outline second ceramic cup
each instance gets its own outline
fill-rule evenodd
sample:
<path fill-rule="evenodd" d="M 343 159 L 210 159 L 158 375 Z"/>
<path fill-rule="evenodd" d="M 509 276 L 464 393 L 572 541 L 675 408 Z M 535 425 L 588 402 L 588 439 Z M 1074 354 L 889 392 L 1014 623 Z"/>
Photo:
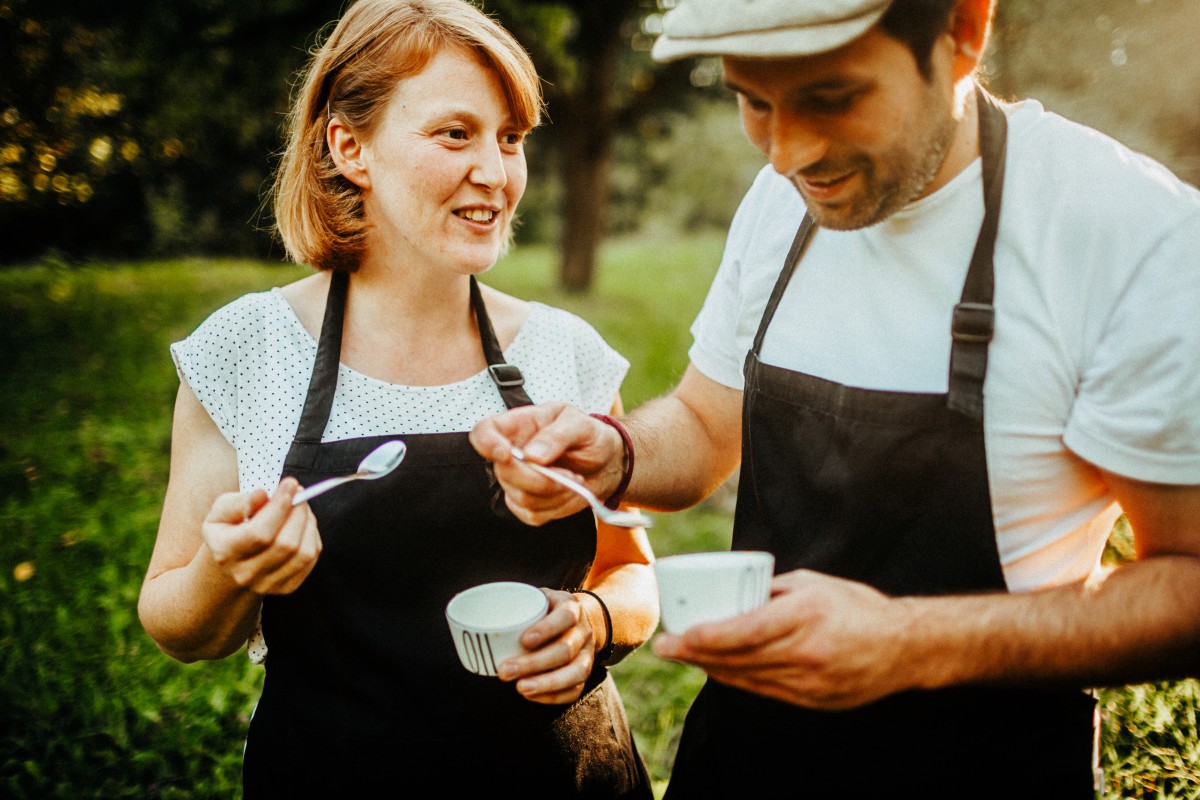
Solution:
<path fill-rule="evenodd" d="M 768 600 L 774 567 L 774 555 L 761 551 L 716 551 L 673 555 L 659 558 L 654 565 L 660 598 L 660 619 L 663 629 L 671 633 L 681 633 L 696 624 L 721 620 L 758 608 Z"/>

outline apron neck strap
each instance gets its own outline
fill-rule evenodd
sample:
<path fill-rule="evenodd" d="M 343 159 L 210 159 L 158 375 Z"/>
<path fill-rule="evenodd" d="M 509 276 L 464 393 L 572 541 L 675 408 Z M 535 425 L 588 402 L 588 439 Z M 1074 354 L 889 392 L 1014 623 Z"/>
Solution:
<path fill-rule="evenodd" d="M 296 442 L 315 444 L 320 443 L 330 416 L 337 384 L 349 277 L 349 273 L 343 270 L 334 270 L 331 275 L 325 310 L 309 387 L 295 438 Z M 505 362 L 475 277 L 470 276 L 470 300 L 479 330 L 483 353 L 488 364 L 488 373 L 495 384 L 508 408 L 533 404 L 523 388 L 524 380 L 519 368 Z"/>
<path fill-rule="evenodd" d="M 475 276 L 471 274 L 470 281 L 471 304 L 477 320 L 483 352 L 488 365 L 488 373 L 501 395 L 506 407 L 510 409 L 533 404 L 523 387 L 524 379 L 519 367 L 506 362 L 483 301 L 482 294 Z"/>
<path fill-rule="evenodd" d="M 780 301 L 800 259 L 802 253 L 816 224 L 812 215 L 806 212 L 801 222 L 785 260 L 784 265 L 773 288 L 754 340 L 752 353 L 760 353 L 767 328 L 772 320 Z"/>
<path fill-rule="evenodd" d="M 974 420 L 983 420 L 983 387 L 987 366 L 988 348 L 995 330 L 994 291 L 994 254 L 1002 202 L 1006 155 L 1007 121 L 1003 111 L 986 91 L 977 86 L 976 93 L 985 213 L 959 303 L 954 310 L 952 321 L 952 343 L 949 373 L 948 406 Z"/>
<path fill-rule="evenodd" d="M 984 217 L 964 283 L 960 300 L 953 313 L 948 407 L 981 421 L 983 412 L 983 384 L 986 373 L 988 345 L 994 333 L 994 309 L 992 305 L 994 286 L 993 258 L 1002 201 L 1006 151 L 1007 123 L 1004 112 L 985 90 L 976 85 L 976 97 L 980 147 L 983 173 Z M 811 214 L 806 213 L 797 231 L 769 300 L 754 340 L 752 353 L 759 354 L 768 327 L 816 224 Z"/>
<path fill-rule="evenodd" d="M 303 409 L 295 438 L 296 443 L 320 444 L 331 411 L 337 383 L 349 273 L 344 270 L 333 270 L 331 276 L 322 325 L 319 336 L 316 356 Z"/>

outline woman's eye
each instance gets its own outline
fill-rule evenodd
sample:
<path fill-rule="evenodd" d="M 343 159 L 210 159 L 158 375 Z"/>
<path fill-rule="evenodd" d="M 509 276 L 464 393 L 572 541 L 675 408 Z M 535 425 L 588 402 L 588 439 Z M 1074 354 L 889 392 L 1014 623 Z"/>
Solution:
<path fill-rule="evenodd" d="M 511 145 L 519 145 L 524 141 L 525 135 L 519 132 L 517 133 L 509 133 L 502 136 L 501 141 L 506 144 Z"/>
<path fill-rule="evenodd" d="M 457 140 L 465 140 L 469 138 L 466 130 L 462 128 L 455 128 L 446 130 L 445 135 L 449 138 Z"/>

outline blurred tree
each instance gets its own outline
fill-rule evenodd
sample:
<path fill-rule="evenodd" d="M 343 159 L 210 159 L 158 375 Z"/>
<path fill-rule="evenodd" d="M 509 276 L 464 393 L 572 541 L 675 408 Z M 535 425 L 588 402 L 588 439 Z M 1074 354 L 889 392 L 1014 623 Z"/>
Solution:
<path fill-rule="evenodd" d="M 115 198 L 127 193 L 141 149 L 123 112 L 125 97 L 114 89 L 107 73 L 118 38 L 112 28 L 101 25 L 86 27 L 48 13 L 32 14 L 27 2 L 0 3 L 0 112 L 0 224 L 9 255 L 25 255 L 33 231 L 50 228 L 58 241 L 69 247 L 74 237 L 88 237 L 91 226 L 79 227 L 79 209 L 89 204 L 102 210 L 116 208 Z M 107 220 L 95 217 L 93 225 L 104 226 Z"/>
<path fill-rule="evenodd" d="M 0 0 L 0 226 L 6 241 L 5 261 L 34 255 L 51 246 L 68 255 L 158 256 L 198 252 L 267 255 L 271 246 L 247 209 L 259 209 L 292 77 L 307 55 L 299 44 L 338 13 L 341 4 L 330 0 L 274 0 L 247 4 L 206 0 L 176 0 L 170 4 L 139 0 L 100 4 L 82 0 Z"/>
<path fill-rule="evenodd" d="M 330 0 L 272 0 L 249 4 L 218 0 L 178 0 L 168 4 L 139 0 L 104 5 L 81 0 L 0 0 L 0 226 L 9 245 L 0 258 L 9 262 L 35 255 L 51 245 L 66 255 L 161 256 L 194 253 L 270 255 L 271 239 L 262 233 L 269 221 L 257 214 L 269 178 L 290 83 L 318 29 L 337 16 L 343 3 Z M 698 63 L 653 64 L 647 55 L 660 12 L 655 0 L 496 0 L 482 7 L 495 12 L 531 52 L 546 82 L 549 123 L 537 138 L 558 165 L 557 186 L 563 201 L 544 209 L 557 217 L 561 251 L 560 283 L 570 289 L 585 290 L 592 282 L 597 247 L 605 231 L 616 137 L 620 131 L 663 132 L 652 120 L 663 108 L 696 100 L 695 85 L 715 85 L 716 70 Z"/>
<path fill-rule="evenodd" d="M 992 33 L 985 64 L 985 78 L 989 89 L 1001 96 L 1012 97 L 1020 93 L 1019 82 L 1014 80 L 1012 60 L 1017 50 L 1017 45 L 1037 18 L 1039 12 L 1040 0 L 1006 0 L 997 3 Z"/>
<path fill-rule="evenodd" d="M 649 59 L 649 48 L 658 29 L 660 14 L 659 3 L 652 0 L 490 0 L 486 4 L 529 51 L 545 84 L 550 123 L 544 136 L 558 157 L 561 205 L 559 284 L 570 291 L 587 291 L 593 280 L 598 246 L 605 233 L 612 182 L 615 144 L 620 131 L 637 131 L 665 109 L 696 100 L 702 95 L 695 87 L 712 87 L 717 83 L 717 73 L 711 63 L 686 60 L 663 65 Z"/>

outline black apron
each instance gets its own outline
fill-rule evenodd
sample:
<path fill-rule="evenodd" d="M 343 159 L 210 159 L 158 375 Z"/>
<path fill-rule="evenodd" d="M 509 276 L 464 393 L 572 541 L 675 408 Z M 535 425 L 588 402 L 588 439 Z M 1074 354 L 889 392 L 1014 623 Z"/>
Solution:
<path fill-rule="evenodd" d="M 571 591 L 582 585 L 596 552 L 595 518 L 586 511 L 541 527 L 525 526 L 507 511 L 489 464 L 474 451 L 465 432 L 433 434 L 398 434 L 407 444 L 406 458 L 394 472 L 378 480 L 351 483 L 311 500 L 324 546 L 316 567 L 296 592 L 264 599 L 261 622 L 269 651 L 263 690 L 248 732 L 243 773 L 245 798 L 343 796 L 383 788 L 387 796 L 410 796 L 418 785 L 445 796 L 517 793 L 529 797 L 651 797 L 645 766 L 634 747 L 619 694 L 605 667 L 596 665 L 582 697 L 573 704 L 547 706 L 522 699 L 512 683 L 470 673 L 459 662 L 443 611 L 454 594 L 478 583 L 506 580 Z M 308 397 L 282 473 L 306 484 L 352 472 L 367 453 L 396 434 L 322 442 L 337 384 L 348 274 L 333 272 Z M 474 277 L 470 295 L 490 373 L 508 408 L 529 404 L 519 369 L 505 363 Z"/>
<path fill-rule="evenodd" d="M 766 331 L 814 224 L 806 215 L 767 306 L 744 370 L 743 456 L 731 547 L 773 551 L 778 573 L 804 568 L 867 583 L 890 595 L 934 595 L 1007 591 L 995 542 L 985 454 L 983 392 L 988 346 L 993 330 L 993 254 L 1001 204 L 1006 136 L 1005 114 L 981 89 L 977 93 L 986 213 L 954 318 L 949 392 L 937 394 L 869 390 L 842 385 L 761 362 L 758 357 Z M 1034 689 L 962 686 L 942 690 L 903 692 L 850 711 L 813 711 L 709 681 L 699 694 L 686 719 L 667 796 L 671 800 L 700 797 L 979 798 L 1094 798 L 1094 700 L 1080 688 Z"/>

